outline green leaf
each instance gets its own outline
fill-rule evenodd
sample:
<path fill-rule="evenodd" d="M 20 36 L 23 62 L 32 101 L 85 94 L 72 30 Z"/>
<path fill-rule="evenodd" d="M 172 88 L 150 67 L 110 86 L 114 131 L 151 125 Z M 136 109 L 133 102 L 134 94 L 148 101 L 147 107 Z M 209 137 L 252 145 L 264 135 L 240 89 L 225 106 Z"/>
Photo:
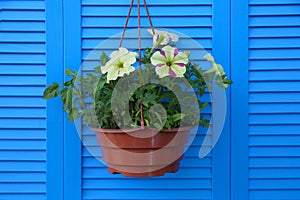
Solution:
<path fill-rule="evenodd" d="M 163 129 L 162 125 L 158 123 L 154 123 L 154 127 L 159 130 L 162 130 Z"/>
<path fill-rule="evenodd" d="M 150 126 L 148 125 L 150 124 L 148 119 L 144 119 L 144 120 L 146 124 L 146 126 Z"/>
<path fill-rule="evenodd" d="M 97 66 L 96 68 L 95 66 L 95 72 L 98 74 L 102 73 L 101 72 L 101 66 Z"/>
<path fill-rule="evenodd" d="M 62 85 L 66 86 L 70 86 L 73 87 L 75 79 L 75 78 L 70 79 L 72 80 L 67 81 Z"/>
<path fill-rule="evenodd" d="M 184 118 L 186 116 L 183 114 L 179 113 L 172 116 L 173 123 L 174 122 L 178 121 Z"/>
<path fill-rule="evenodd" d="M 202 127 L 205 128 L 203 127 L 210 128 L 210 124 L 209 126 L 210 120 L 204 119 L 201 123 Z"/>
<path fill-rule="evenodd" d="M 78 110 L 78 109 L 74 107 L 73 109 L 72 107 L 72 112 L 74 120 L 75 119 L 79 118 L 81 113 L 80 114 L 80 110 Z"/>
<path fill-rule="evenodd" d="M 100 61 L 103 67 L 107 62 L 108 60 L 108 58 L 105 52 L 102 52 L 101 56 L 100 57 Z"/>
<path fill-rule="evenodd" d="M 206 103 L 202 103 L 200 106 L 200 110 L 203 110 L 208 104 L 208 102 L 204 102 Z"/>
<path fill-rule="evenodd" d="M 94 94 L 97 98 L 99 93 L 100 93 L 106 82 L 106 80 L 104 79 L 100 79 L 98 82 L 96 89 L 94 92 Z"/>
<path fill-rule="evenodd" d="M 73 114 L 71 110 L 68 115 L 68 120 L 71 122 L 75 121 L 74 120 Z"/>
<path fill-rule="evenodd" d="M 197 65 L 192 65 L 192 69 L 196 76 L 196 77 L 200 79 L 201 77 L 202 79 L 202 76 L 196 66 Z"/>
<path fill-rule="evenodd" d="M 72 71 L 70 68 L 66 68 L 65 70 L 65 74 L 68 76 L 76 77 L 77 75 L 77 73 Z"/>
<path fill-rule="evenodd" d="M 67 109 L 71 110 L 72 108 L 72 93 L 73 93 L 71 88 L 64 88 L 61 92 L 60 96 L 62 101 L 65 105 Z"/>
<path fill-rule="evenodd" d="M 66 99 L 68 88 L 64 88 L 61 92 L 60 97 L 61 97 L 61 101 L 65 104 L 66 104 Z"/>
<path fill-rule="evenodd" d="M 60 86 L 55 82 L 54 81 L 51 85 L 46 88 L 43 94 L 43 99 L 51 99 L 57 96 L 58 96 L 60 88 Z"/>
<path fill-rule="evenodd" d="M 228 79 L 226 79 L 222 82 L 225 84 L 233 84 L 233 81 Z"/>
<path fill-rule="evenodd" d="M 62 108 L 64 112 L 69 113 L 69 111 L 64 104 Z"/>

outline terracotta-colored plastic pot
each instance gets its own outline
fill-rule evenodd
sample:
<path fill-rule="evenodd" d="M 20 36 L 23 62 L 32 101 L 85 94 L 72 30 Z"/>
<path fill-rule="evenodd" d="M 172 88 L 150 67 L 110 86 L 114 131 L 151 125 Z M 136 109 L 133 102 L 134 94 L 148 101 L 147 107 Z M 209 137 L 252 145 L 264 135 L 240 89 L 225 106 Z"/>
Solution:
<path fill-rule="evenodd" d="M 107 163 L 108 171 L 113 174 L 121 173 L 123 176 L 136 177 L 143 177 L 162 176 L 166 173 L 176 173 L 179 169 L 180 162 L 183 158 L 185 147 L 188 141 L 189 131 L 194 127 L 186 127 L 184 128 L 158 131 L 155 129 L 144 128 L 146 129 L 132 129 L 123 131 L 118 129 L 104 129 L 90 128 L 96 132 L 98 142 L 102 150 L 103 160 Z"/>

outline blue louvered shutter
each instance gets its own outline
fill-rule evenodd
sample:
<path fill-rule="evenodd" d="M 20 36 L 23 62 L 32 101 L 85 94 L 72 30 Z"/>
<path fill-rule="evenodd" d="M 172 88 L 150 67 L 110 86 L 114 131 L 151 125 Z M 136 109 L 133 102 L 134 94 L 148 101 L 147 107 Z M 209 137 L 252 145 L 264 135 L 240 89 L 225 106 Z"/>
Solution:
<path fill-rule="evenodd" d="M 181 170 L 176 174 L 166 174 L 163 178 L 138 179 L 125 178 L 120 175 L 112 175 L 108 173 L 106 167 L 98 161 L 88 152 L 86 148 L 82 147 L 82 199 L 112 199 L 116 200 L 127 199 L 147 199 L 151 200 L 160 199 L 212 199 L 212 154 L 200 160 L 198 154 L 205 131 L 201 129 L 195 141 L 187 153 L 181 164 Z M 201 43 L 210 53 L 212 49 L 212 0 L 199 0 L 175 1 L 163 0 L 161 1 L 148 1 L 149 7 L 154 25 L 157 27 L 169 28 L 183 33 L 191 37 Z M 98 1 L 94 0 L 82 0 L 82 60 L 100 43 L 112 36 L 122 31 L 130 2 L 126 0 L 111 1 L 107 0 Z M 88 128 L 83 128 L 83 141 L 88 144 L 89 148 L 93 148 L 97 151 L 98 146 L 93 133 L 88 130 Z M 129 23 L 129 28 L 134 28 L 137 24 L 137 11 L 135 7 L 132 13 L 132 17 Z M 148 25 L 146 13 L 142 11 L 142 24 Z M 92 66 L 83 67 L 83 71 L 90 70 Z M 90 62 L 99 62 L 97 57 Z"/>
<path fill-rule="evenodd" d="M 41 0 L 29 0 L 25 1 L 7 0 L 1 0 L 0 3 L 0 199 L 19 200 L 39 200 L 46 199 L 46 112 L 45 103 L 41 98 L 45 83 L 45 2 Z"/>
<path fill-rule="evenodd" d="M 239 124 L 232 124 L 232 149 L 240 147 L 234 137 L 243 134 L 248 140 L 242 147 L 247 147 L 248 153 L 237 155 L 243 158 L 241 166 L 246 166 L 248 173 L 239 174 L 242 170 L 232 171 L 232 179 L 241 180 L 238 176 L 245 176 L 248 199 L 283 199 L 296 200 L 300 199 L 300 151 L 299 147 L 300 137 L 300 98 L 299 93 L 300 39 L 300 0 L 249 0 L 248 46 L 249 54 L 247 71 L 249 78 L 241 77 L 248 87 L 248 95 L 246 101 L 248 108 L 244 111 L 249 118 L 245 132 L 237 132 L 235 128 Z M 45 2 L 41 0 L 0 0 L 0 199 L 19 200 L 41 200 L 46 198 L 46 104 L 41 98 L 45 83 L 46 70 L 45 45 L 46 38 L 45 29 Z M 82 182 L 81 194 L 83 199 L 158 199 L 231 199 L 220 195 L 219 191 L 228 189 L 227 183 L 216 179 L 222 175 L 218 169 L 229 167 L 221 164 L 220 159 L 215 152 L 201 160 L 197 157 L 204 131 L 199 131 L 199 135 L 186 155 L 179 174 L 168 174 L 162 178 L 140 179 L 125 178 L 120 175 L 110 175 L 104 166 L 91 156 L 89 152 L 82 146 L 82 154 L 81 163 L 75 166 L 67 162 L 72 143 L 67 140 L 60 144 L 61 149 L 66 143 L 69 147 L 64 165 L 60 159 L 61 170 L 65 164 L 65 171 L 58 184 L 63 184 L 62 179 L 65 175 L 65 183 Z M 213 20 L 224 13 L 214 11 L 221 1 L 201 0 L 172 1 L 162 0 L 160 1 L 149 1 L 150 9 L 155 25 L 180 31 L 200 42 L 210 53 L 228 41 L 217 40 L 218 44 L 214 46 L 214 31 L 218 30 L 223 35 L 225 30 L 218 28 L 230 26 L 223 21 L 216 25 Z M 81 48 L 82 60 L 100 42 L 121 31 L 127 12 L 129 1 L 125 0 L 108 1 L 82 0 L 81 27 Z M 98 148 L 96 143 L 88 129 L 84 129 L 83 138 L 91 147 Z M 231 197 L 235 197 L 245 185 L 241 182 L 237 182 L 231 190 Z M 82 180 L 73 179 L 71 167 L 82 169 Z M 217 147 L 227 161 L 226 152 L 230 145 L 220 146 L 220 141 Z M 238 68 L 245 65 L 232 66 L 232 74 L 237 74 Z M 231 158 L 232 164 L 237 164 L 241 161 L 234 156 Z M 244 98 L 238 93 L 234 93 L 235 101 Z M 71 125 L 61 125 L 65 130 L 65 135 L 71 134 L 66 127 Z M 132 19 L 129 26 L 134 28 L 137 19 Z M 231 62 L 234 63 L 241 58 L 233 55 Z M 246 152 L 238 149 L 231 155 L 235 155 Z M 233 86 L 232 91 L 238 91 L 241 84 Z M 62 188 L 66 194 L 71 193 L 72 187 L 68 189 Z M 237 1 L 232 1 L 232 12 L 236 11 L 234 7 Z M 62 77 L 63 69 L 55 69 Z M 55 143 L 48 143 L 52 148 L 56 148 Z M 56 193 L 55 188 L 50 188 L 49 192 Z M 239 45 L 246 41 L 234 41 Z M 54 155 L 51 163 L 57 163 Z M 72 45 L 66 44 L 65 48 L 72 48 Z M 143 23 L 147 24 L 144 12 Z M 239 118 L 234 120 L 238 122 L 244 120 Z M 64 1 L 57 2 L 61 7 Z M 216 51 L 217 56 L 224 52 Z M 233 118 L 237 116 L 232 109 Z M 81 13 L 73 13 L 77 16 Z"/>
<path fill-rule="evenodd" d="M 300 0 L 251 0 L 249 7 L 249 137 L 249 199 L 300 199 L 300 150 L 299 146 L 300 142 L 300 76 L 300 7 Z"/>

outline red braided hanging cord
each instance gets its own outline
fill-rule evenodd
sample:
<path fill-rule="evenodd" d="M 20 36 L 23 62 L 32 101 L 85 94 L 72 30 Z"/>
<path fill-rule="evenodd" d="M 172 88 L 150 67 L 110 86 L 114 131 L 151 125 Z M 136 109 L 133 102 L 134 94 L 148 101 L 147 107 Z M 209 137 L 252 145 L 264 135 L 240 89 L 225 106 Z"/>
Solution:
<path fill-rule="evenodd" d="M 132 0 L 130 6 L 126 20 L 124 27 L 124 28 L 120 42 L 119 47 L 119 49 L 122 45 L 122 43 L 124 39 L 125 34 L 129 20 L 133 6 L 135 0 Z"/>
<path fill-rule="evenodd" d="M 140 6 L 141 8 L 140 0 L 137 0 L 138 18 L 138 41 L 139 59 L 139 70 L 142 71 L 142 55 L 141 38 L 141 11 Z M 119 48 L 122 47 L 123 42 L 127 28 L 129 20 L 132 10 L 135 0 L 132 0 L 130 6 L 127 17 L 125 23 L 123 32 L 121 38 L 119 46 Z M 149 11 L 146 1 L 147 0 L 143 0 L 147 15 L 150 25 L 153 35 L 155 34 L 155 30 L 153 26 L 153 25 Z M 145 124 L 144 123 L 143 109 L 142 102 L 142 100 L 140 104 L 141 123 L 141 127 L 144 128 Z M 143 84 L 141 81 L 141 85 Z"/>
<path fill-rule="evenodd" d="M 125 23 L 121 38 L 119 46 L 119 48 L 121 47 L 124 39 L 128 24 L 129 20 L 132 10 L 135 0 L 132 0 L 130 6 L 127 17 Z M 146 1 L 147 0 L 143 0 L 147 15 L 150 25 L 150 27 L 152 30 L 153 35 L 155 34 L 155 30 L 153 25 L 149 11 Z M 138 2 L 138 11 L 140 14 L 140 2 Z M 140 15 L 138 16 L 139 20 L 139 26 L 140 24 Z"/>
<path fill-rule="evenodd" d="M 152 30 L 153 36 L 155 33 L 155 32 L 151 18 L 148 7 L 146 1 L 147 0 L 144 0 L 144 4 L 147 14 L 150 25 L 150 26 Z"/>
<path fill-rule="evenodd" d="M 138 1 L 137 5 L 138 9 L 138 41 L 139 57 L 139 68 L 141 72 L 142 70 L 142 61 L 141 44 L 141 21 L 140 4 L 140 0 L 136 0 Z M 141 127 L 144 128 L 144 124 L 143 109 L 142 101 L 141 99 L 140 106 L 141 123 Z M 144 83 L 140 82 L 141 85 Z"/>

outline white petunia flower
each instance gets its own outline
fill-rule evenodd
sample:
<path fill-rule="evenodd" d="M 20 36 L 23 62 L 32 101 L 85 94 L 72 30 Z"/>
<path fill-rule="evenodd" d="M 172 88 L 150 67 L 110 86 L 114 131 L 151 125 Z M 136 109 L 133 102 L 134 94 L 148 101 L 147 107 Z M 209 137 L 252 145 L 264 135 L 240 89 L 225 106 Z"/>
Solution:
<path fill-rule="evenodd" d="M 119 77 L 123 77 L 126 73 L 128 76 L 131 72 L 135 71 L 135 69 L 132 65 L 136 62 L 136 58 L 138 54 L 134 52 L 130 52 L 125 48 L 120 47 L 119 50 L 115 51 L 110 54 L 110 60 L 105 64 L 106 65 L 101 67 L 101 71 L 103 75 L 107 73 L 107 80 L 116 80 L 118 76 Z"/>
<path fill-rule="evenodd" d="M 177 42 L 179 40 L 179 36 L 173 33 L 172 33 L 165 31 L 156 30 L 156 29 L 154 30 L 155 32 L 154 36 L 152 30 L 153 29 L 148 29 L 148 32 L 152 35 L 153 35 L 153 45 L 168 45 L 170 41 L 170 40 L 174 42 Z M 155 44 L 158 42 L 159 42 L 159 41 L 161 42 L 159 44 Z M 163 39 L 161 41 L 160 40 L 163 36 Z"/>
<path fill-rule="evenodd" d="M 211 69 L 210 69 L 203 73 L 206 74 L 212 74 L 214 75 L 216 80 L 216 84 L 220 86 L 222 88 L 227 88 L 228 86 L 228 84 L 226 83 L 224 83 L 224 76 L 226 79 L 227 75 L 225 73 L 223 68 L 222 65 L 216 63 L 214 58 L 211 54 L 207 54 L 203 57 L 206 58 L 212 65 Z"/>

